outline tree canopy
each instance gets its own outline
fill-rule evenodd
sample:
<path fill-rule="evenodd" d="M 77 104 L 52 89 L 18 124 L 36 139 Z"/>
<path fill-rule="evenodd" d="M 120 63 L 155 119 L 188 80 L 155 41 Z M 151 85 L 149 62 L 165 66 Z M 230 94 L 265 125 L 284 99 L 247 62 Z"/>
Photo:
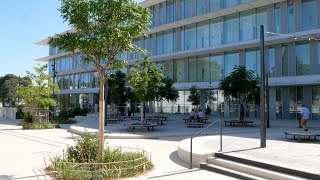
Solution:
<path fill-rule="evenodd" d="M 48 110 L 51 106 L 56 106 L 56 102 L 51 96 L 53 91 L 57 92 L 59 89 L 57 84 L 53 84 L 51 76 L 50 76 L 46 74 L 48 65 L 43 65 L 45 66 L 36 67 L 34 68 L 35 72 L 35 74 L 27 71 L 27 77 L 31 79 L 32 83 L 24 87 L 19 87 L 17 92 L 20 97 L 24 100 L 25 106 L 24 105 L 25 110 L 30 112 L 33 108 L 42 108 Z"/>
<path fill-rule="evenodd" d="M 13 74 L 8 74 L 0 78 L 0 101 L 4 107 L 5 105 L 14 106 L 17 104 L 18 97 L 17 90 L 18 87 L 24 87 L 32 83 L 29 77 L 21 77 L 21 78 Z"/>
<path fill-rule="evenodd" d="M 188 97 L 187 101 L 192 103 L 192 105 L 198 106 L 200 103 L 200 93 L 196 86 L 192 86 L 189 90 L 190 90 L 190 95 Z"/>
<path fill-rule="evenodd" d="M 259 101 L 259 94 L 260 90 L 258 84 L 259 86 L 259 82 L 256 75 L 255 75 L 254 71 L 250 70 L 248 70 L 243 66 L 235 66 L 232 71 L 230 75 L 226 77 L 223 81 L 221 81 L 219 85 L 219 89 L 223 90 L 224 95 L 227 101 L 231 98 L 235 99 L 240 101 L 240 98 L 241 94 L 244 98 L 243 101 L 246 100 L 251 101 L 255 101 L 255 102 Z"/>
<path fill-rule="evenodd" d="M 158 101 L 166 100 L 169 101 L 176 102 L 179 97 L 179 94 L 177 90 L 173 87 L 173 83 L 174 83 L 172 79 L 168 77 L 164 77 L 162 81 L 163 84 L 164 85 L 159 88 L 158 96 L 157 94 L 156 99 Z"/>
<path fill-rule="evenodd" d="M 124 61 L 118 58 L 120 54 L 127 52 L 145 52 L 144 50 L 133 44 L 133 39 L 142 35 L 148 28 L 151 22 L 151 14 L 149 9 L 141 6 L 132 0 L 61 0 L 61 7 L 59 10 L 64 21 L 69 23 L 69 24 L 73 29 L 65 33 L 56 35 L 56 36 L 50 39 L 49 44 L 62 50 L 73 53 L 79 51 L 82 53 L 82 63 L 92 63 L 99 75 L 100 88 L 99 99 L 99 156 L 103 157 L 104 141 L 104 119 L 105 113 L 104 90 L 104 86 L 106 79 L 110 78 L 110 73 L 114 69 L 119 69 L 123 67 Z"/>

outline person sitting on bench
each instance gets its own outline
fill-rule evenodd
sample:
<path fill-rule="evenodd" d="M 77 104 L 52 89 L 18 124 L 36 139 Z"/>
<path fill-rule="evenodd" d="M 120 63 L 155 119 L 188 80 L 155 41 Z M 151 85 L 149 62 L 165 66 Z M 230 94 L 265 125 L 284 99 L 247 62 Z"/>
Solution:
<path fill-rule="evenodd" d="M 194 109 L 192 109 L 189 115 L 190 119 L 194 119 L 195 115 Z"/>
<path fill-rule="evenodd" d="M 198 119 L 204 119 L 205 117 L 205 115 L 203 111 L 201 110 L 203 109 L 200 109 L 198 115 Z"/>

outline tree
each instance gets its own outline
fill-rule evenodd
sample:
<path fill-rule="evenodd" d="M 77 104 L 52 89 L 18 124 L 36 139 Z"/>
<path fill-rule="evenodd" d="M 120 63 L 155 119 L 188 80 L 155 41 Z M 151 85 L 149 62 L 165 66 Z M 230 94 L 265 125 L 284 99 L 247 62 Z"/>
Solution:
<path fill-rule="evenodd" d="M 179 97 L 179 93 L 178 92 L 173 86 L 173 80 L 171 78 L 167 77 L 165 77 L 162 82 L 164 85 L 159 88 L 159 92 L 157 96 L 156 95 L 156 100 L 159 101 L 165 100 L 169 101 L 176 102 Z"/>
<path fill-rule="evenodd" d="M 221 81 L 219 85 L 219 89 L 223 90 L 224 95 L 227 101 L 230 97 L 231 98 L 238 100 L 240 105 L 240 96 L 243 96 L 243 101 L 245 100 L 258 102 L 259 100 L 259 94 L 260 90 L 258 86 L 259 82 L 254 72 L 255 71 L 249 70 L 249 71 L 243 66 L 236 66 L 233 68 L 233 72 L 222 81 Z"/>
<path fill-rule="evenodd" d="M 140 102 L 141 123 L 143 123 L 144 119 L 143 118 L 144 103 L 150 101 L 154 101 L 159 94 L 160 89 L 166 85 L 163 83 L 164 77 L 163 69 L 157 69 L 157 68 L 155 63 L 151 63 L 146 57 L 140 66 L 138 63 L 135 65 L 135 69 L 129 74 L 128 79 L 129 84 L 133 87 L 135 96 Z"/>
<path fill-rule="evenodd" d="M 124 106 L 126 102 L 128 102 L 131 98 L 132 92 L 131 94 L 132 89 L 131 88 L 126 86 L 126 74 L 118 70 L 113 74 L 111 75 L 109 80 L 108 81 L 107 93 L 108 92 L 107 98 L 107 102 L 108 104 L 113 103 L 117 105 L 118 106 Z M 120 110 L 122 113 L 124 109 L 122 108 Z"/>
<path fill-rule="evenodd" d="M 24 87 L 30 84 L 31 84 L 31 80 L 27 77 L 23 77 L 21 78 L 13 74 L 8 74 L 3 77 L 0 77 L 0 101 L 4 107 L 6 104 L 10 106 L 15 106 L 16 104 L 17 99 L 18 101 L 17 89 L 19 86 Z"/>
<path fill-rule="evenodd" d="M 43 65 L 45 66 L 35 67 L 34 69 L 36 74 L 27 71 L 27 77 L 31 79 L 32 83 L 24 87 L 19 87 L 17 91 L 18 95 L 23 99 L 25 104 L 24 109 L 27 112 L 32 112 L 30 111 L 34 108 L 38 108 L 36 109 L 42 108 L 48 111 L 50 107 L 52 107 L 56 106 L 56 102 L 52 97 L 51 99 L 52 93 L 53 91 L 58 92 L 59 88 L 57 84 L 52 83 L 52 77 L 46 74 L 48 65 Z"/>
<path fill-rule="evenodd" d="M 105 117 L 104 86 L 106 79 L 110 78 L 110 72 L 114 69 L 119 69 L 124 65 L 124 61 L 117 59 L 118 55 L 125 52 L 139 52 L 144 53 L 145 51 L 133 44 L 133 39 L 143 34 L 148 28 L 151 22 L 150 10 L 139 5 L 131 0 L 123 0 L 119 1 L 111 0 L 60 0 L 62 5 L 59 10 L 62 14 L 62 18 L 74 29 L 66 33 L 57 35 L 49 40 L 49 44 L 62 50 L 69 52 L 73 52 L 80 51 L 82 54 L 82 63 L 92 63 L 99 75 L 99 84 L 100 88 L 99 99 L 99 156 L 102 157 L 104 148 L 104 119 Z"/>
<path fill-rule="evenodd" d="M 200 103 L 200 94 L 199 90 L 197 90 L 196 86 L 192 86 L 190 89 L 190 95 L 188 97 L 187 101 L 193 103 L 191 104 L 197 107 Z"/>

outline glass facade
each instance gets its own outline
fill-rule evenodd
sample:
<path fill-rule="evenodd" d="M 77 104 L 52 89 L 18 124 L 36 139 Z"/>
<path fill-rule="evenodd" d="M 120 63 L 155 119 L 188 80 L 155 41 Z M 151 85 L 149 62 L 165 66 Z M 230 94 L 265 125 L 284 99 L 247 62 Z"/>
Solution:
<path fill-rule="evenodd" d="M 305 0 L 297 1 L 291 0 L 255 8 L 251 8 L 245 11 L 231 13 L 227 10 L 224 16 L 215 16 L 209 20 L 205 14 L 236 6 L 242 3 L 247 3 L 252 0 L 168 0 L 151 6 L 152 16 L 152 24 L 150 28 L 172 23 L 173 27 L 169 28 L 171 25 L 159 27 L 145 36 L 134 38 L 133 43 L 137 46 L 147 49 L 151 54 L 150 59 L 155 60 L 158 67 L 164 66 L 166 76 L 172 78 L 175 83 L 186 84 L 178 87 L 201 84 L 204 103 L 211 105 L 214 116 L 220 116 L 229 113 L 230 117 L 238 115 L 238 104 L 228 104 L 229 112 L 224 112 L 224 105 L 223 92 L 216 90 L 216 85 L 233 71 L 235 65 L 244 65 L 248 69 L 253 71 L 260 77 L 260 54 L 258 42 L 260 34 L 259 26 L 263 24 L 266 31 L 272 31 L 278 33 L 268 40 L 266 52 L 268 56 L 266 64 L 267 71 L 274 82 L 280 77 L 293 76 L 320 75 L 320 42 L 308 41 L 308 30 L 319 29 L 319 4 L 317 0 Z M 88 73 L 87 70 L 94 71 L 92 64 L 82 65 L 80 52 L 74 56 L 63 56 L 55 58 L 56 74 L 56 80 L 63 93 L 59 98 L 68 104 L 78 103 L 84 105 L 94 97 L 96 93 L 69 95 L 63 94 L 73 89 L 77 89 L 80 93 L 82 89 L 98 88 L 99 84 L 97 72 Z M 295 119 L 302 102 L 307 99 L 308 107 L 312 108 L 312 119 L 319 119 L 319 84 L 314 84 L 299 86 L 290 81 L 285 86 L 277 85 L 271 87 L 273 98 L 275 118 Z M 162 112 L 176 112 L 179 103 L 182 111 L 186 112 L 190 111 L 190 103 L 186 101 L 189 91 L 179 91 L 180 96 L 177 103 L 161 102 Z M 132 61 L 143 59 L 142 54 L 134 52 L 130 53 L 125 52 L 116 58 Z M 257 117 L 257 107 L 249 102 L 246 106 L 246 117 Z M 306 37 L 293 40 L 289 34 L 282 36 L 278 34 L 294 33 L 298 31 L 306 31 Z M 57 48 L 49 47 L 49 55 L 64 53 Z M 190 17 L 190 23 L 174 24 L 173 23 Z M 53 58 L 49 62 L 49 74 L 53 74 L 52 70 Z M 121 71 L 130 73 L 132 69 L 131 65 Z M 272 41 L 273 37 L 280 37 L 285 41 Z M 316 31 L 312 33 L 312 38 L 320 38 Z M 198 19 L 191 19 L 194 16 L 202 16 Z M 242 46 L 235 45 L 231 43 L 238 43 Z M 264 35 L 269 36 L 270 32 Z"/>

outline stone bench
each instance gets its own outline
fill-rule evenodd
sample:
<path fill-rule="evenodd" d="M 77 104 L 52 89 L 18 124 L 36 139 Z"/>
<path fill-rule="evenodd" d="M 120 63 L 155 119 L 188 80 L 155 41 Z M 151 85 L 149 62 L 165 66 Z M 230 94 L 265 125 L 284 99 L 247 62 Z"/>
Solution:
<path fill-rule="evenodd" d="M 128 126 L 127 130 L 130 131 L 128 130 L 134 131 L 136 127 L 137 128 L 147 128 L 148 131 L 152 130 L 153 131 L 154 131 L 154 127 L 158 126 L 158 124 L 142 123 L 144 124 L 138 123 L 134 123 L 129 125 Z"/>
<path fill-rule="evenodd" d="M 248 124 L 252 126 L 253 126 L 253 121 L 244 121 L 234 120 L 231 120 L 227 121 L 223 121 L 226 126 L 228 125 L 231 126 L 239 125 L 244 126 L 248 126 Z"/>
<path fill-rule="evenodd" d="M 188 128 L 193 127 L 199 127 L 199 128 L 203 127 L 204 123 L 200 122 L 189 122 L 188 124 L 187 122 L 187 127 L 190 127 Z"/>
<path fill-rule="evenodd" d="M 312 140 L 317 140 L 317 137 L 320 137 L 320 134 L 304 133 L 288 132 L 284 132 L 285 136 L 286 134 L 286 139 L 288 139 L 291 135 L 295 141 L 296 139 L 299 140 L 304 139 L 304 140 L 308 139 L 309 140 L 314 139 Z"/>

